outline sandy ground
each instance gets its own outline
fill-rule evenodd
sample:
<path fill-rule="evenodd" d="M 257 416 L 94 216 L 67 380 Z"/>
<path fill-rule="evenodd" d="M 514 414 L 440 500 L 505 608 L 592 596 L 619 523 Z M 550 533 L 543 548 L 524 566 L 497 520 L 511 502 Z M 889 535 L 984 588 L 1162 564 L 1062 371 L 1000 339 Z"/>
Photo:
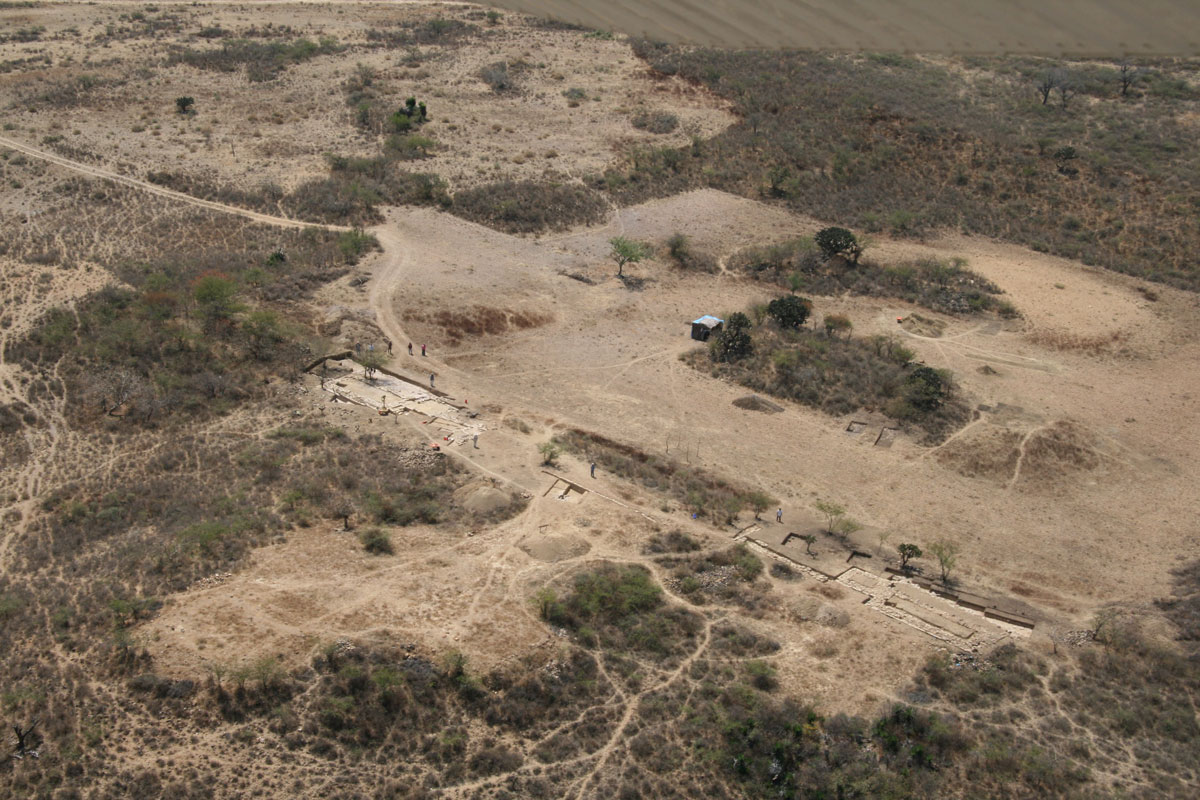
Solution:
<path fill-rule="evenodd" d="M 731 248 L 756 235 L 778 235 L 782 212 L 714 192 L 700 192 L 628 210 L 606 228 L 531 244 L 425 211 L 395 219 L 400 236 L 439 231 L 394 301 L 399 324 L 429 308 L 495 303 L 555 312 L 554 324 L 436 354 L 458 370 L 446 385 L 539 409 L 562 423 L 577 424 L 654 451 L 666 450 L 668 439 L 698 448 L 701 463 L 738 474 L 789 500 L 784 513 L 805 515 L 814 496 L 844 499 L 860 520 L 914 538 L 951 537 L 964 545 L 967 576 L 1006 589 L 1027 583 L 1058 597 L 1064 611 L 1116 596 L 1134 599 L 1166 588 L 1167 571 L 1194 541 L 1185 523 L 1195 509 L 1187 487 L 1195 477 L 1186 431 L 1194 419 L 1196 341 L 1193 298 L 1167 291 L 1153 304 L 1137 292 L 1133 281 L 1005 245 L 949 237 L 927 246 L 883 242 L 876 255 L 884 259 L 919 254 L 967 257 L 972 267 L 1000 285 L 1026 316 L 1022 324 L 946 319 L 946 333 L 937 339 L 907 338 L 927 363 L 952 368 L 981 415 L 957 437 L 983 449 L 992 429 L 1014 430 L 1026 437 L 1063 420 L 1077 430 L 1092 469 L 1022 462 L 1002 481 L 967 479 L 933 452 L 901 439 L 893 448 L 847 447 L 843 421 L 797 407 L 769 417 L 732 409 L 730 402 L 745 391 L 707 378 L 676 360 L 691 347 L 686 322 L 700 313 L 726 313 L 770 292 L 732 277 L 689 277 L 653 262 L 638 273 L 650 281 L 644 292 L 630 292 L 614 279 L 602 255 L 613 231 L 660 241 L 676 230 Z M 894 319 L 913 310 L 884 300 L 818 299 L 818 310 L 848 312 L 859 334 L 893 333 Z M 1044 332 L 1071 331 L 1080 337 L 1124 332 L 1120 345 L 1097 356 L 1033 343 Z M 593 287 L 557 274 L 585 270 L 602 281 Z M 414 337 L 436 342 L 437 329 L 416 323 Z M 792 219 L 790 231 L 811 232 L 817 223 Z M 1136 511 L 1127 502 L 1131 494 L 1145 500 Z M 1142 510 L 1155 508 L 1153 531 Z M 998 374 L 979 374 L 985 364 Z"/>
<path fill-rule="evenodd" d="M 50 3 L 33 8 L 0 10 L 5 27 L 46 29 L 37 41 L 4 44 L 4 59 L 46 59 L 46 63 L 0 75 L 0 96 L 17 99 L 5 113 L 6 136 L 29 145 L 56 136 L 92 165 L 135 178 L 163 170 L 197 176 L 219 185 L 251 190 L 272 186 L 287 190 L 328 173 L 326 155 L 375 156 L 385 136 L 356 129 L 343 84 L 362 66 L 375 74 L 371 89 L 383 107 L 399 108 L 410 95 L 428 103 L 430 119 L 418 132 L 436 142 L 430 158 L 410 162 L 411 170 L 437 173 L 455 190 L 501 179 L 576 178 L 603 170 L 625 146 L 680 146 L 695 136 L 710 137 L 734 121 L 724 102 L 680 79 L 654 78 L 623 41 L 530 27 L 515 15 L 492 26 L 481 20 L 482 8 L 464 3 L 406 3 L 322 4 L 161 4 L 151 16 L 170 14 L 181 20 L 182 32 L 151 41 L 124 35 L 132 26 L 129 6 Z M 293 64 L 272 81 L 251 83 L 242 69 L 222 73 L 164 62 L 169 45 L 195 49 L 219 49 L 220 43 L 195 36 L 201 29 L 218 27 L 240 36 L 269 23 L 288 26 L 294 39 L 329 36 L 353 50 Z M 475 26 L 475 34 L 451 45 L 379 47 L 367 39 L 369 31 L 397 32 L 401 23 L 451 19 Z M 81 61 L 98 83 L 75 104 L 45 105 L 30 101 L 78 76 Z M 669 134 L 652 134 L 632 126 L 632 117 L 647 110 L 675 114 L 679 126 Z M 508 64 L 517 86 L 512 91 L 497 95 L 478 77 L 482 67 L 499 62 Z M 175 97 L 194 96 L 194 115 L 175 114 Z M 580 89 L 584 98 L 574 104 L 563 92 Z"/>
<path fill-rule="evenodd" d="M 353 537 L 326 522 L 256 552 L 245 571 L 213 578 L 176 597 L 141 631 L 163 673 L 196 676 L 206 665 L 280 654 L 288 664 L 302 663 L 317 646 L 340 638 L 381 637 L 465 651 L 481 671 L 554 642 L 528 603 L 535 590 L 598 558 L 646 562 L 641 545 L 653 532 L 678 527 L 719 546 L 738 534 L 696 523 L 674 503 L 566 458 L 558 471 L 589 490 L 561 495 L 562 482 L 541 468 L 535 446 L 563 427 L 578 426 L 761 488 L 782 499 L 784 525 L 741 518 L 743 532 L 774 547 L 789 532 L 816 529 L 818 498 L 840 501 L 872 532 L 891 532 L 890 544 L 948 539 L 963 547 L 957 577 L 974 590 L 1024 601 L 1046 624 L 1082 626 L 1104 602 L 1146 602 L 1169 591 L 1169 569 L 1196 552 L 1197 466 L 1194 450 L 1200 353 L 1195 297 L 1156 286 L 1153 302 L 1137 281 L 995 242 L 950 235 L 924 244 L 880 240 L 869 254 L 885 262 L 918 256 L 959 257 L 1003 288 L 1024 316 L 1019 322 L 944 317 L 922 310 L 930 326 L 896 326 L 913 309 L 902 303 L 864 298 L 817 298 L 817 314 L 848 314 L 858 335 L 899 335 L 929 364 L 953 370 L 977 416 L 940 448 L 921 447 L 904 435 L 883 434 L 879 418 L 835 418 L 783 401 L 783 413 L 764 414 L 732 406 L 746 391 L 683 365 L 690 320 L 704 313 L 725 315 L 773 293 L 731 274 L 689 275 L 653 260 L 629 268 L 638 290 L 615 279 L 607 240 L 618 234 L 660 243 L 677 231 L 722 260 L 741 247 L 817 231 L 817 221 L 711 190 L 624 209 L 602 225 L 542 238 L 510 237 L 432 210 L 393 210 L 374 231 L 384 250 L 360 266 L 369 283 L 355 288 L 350 275 L 318 292 L 318 316 L 358 319 L 341 327 L 342 341 L 376 335 L 396 343 L 391 367 L 420 383 L 436 372 L 438 389 L 479 412 L 480 446 L 447 448 L 491 487 L 530 495 L 528 510 L 502 525 L 459 530 L 414 528 L 397 531 L 395 556 L 367 558 Z M 611 163 L 613 149 L 711 134 L 729 123 L 728 111 L 711 97 L 673 82 L 652 82 L 620 41 L 521 29 L 508 19 L 475 42 L 401 63 L 401 51 L 365 52 L 388 96 L 428 95 L 434 119 L 427 131 L 443 145 L 425 165 L 460 187 L 504 177 L 581 176 Z M 43 170 L 5 163 L 4 178 L 49 182 L 60 169 L 97 177 L 99 168 L 133 179 L 168 166 L 250 187 L 266 180 L 288 186 L 324 171 L 324 151 L 374 153 L 378 142 L 354 132 L 339 84 L 354 66 L 332 56 L 292 66 L 273 84 L 249 84 L 243 77 L 164 67 L 101 91 L 79 109 L 13 109 L 4 134 L 37 161 L 43 136 L 60 135 L 80 154 Z M 962 646 L 864 603 L 908 588 L 871 588 L 862 576 L 830 586 L 809 575 L 796 582 L 773 580 L 771 612 L 745 622 L 784 643 L 776 659 L 785 685 L 833 710 L 870 710 L 893 694 L 930 651 Z M 45 41 L 5 44 L 5 58 L 51 57 L 44 68 L 0 75 L 0 91 L 16 94 L 71 73 L 87 42 L 129 9 L 62 4 L 4 11 L 5 25 L 47 25 Z M 53 483 L 55 463 L 81 460 L 92 470 L 119 456 L 65 429 L 61 396 L 38 411 L 47 423 L 27 436 L 28 465 L 4 476 L 5 502 L 26 521 Z M 19 336 L 49 305 L 65 305 L 110 280 L 102 269 L 61 271 L 1 259 L 0 337 Z M 351 42 L 403 15 L 467 15 L 468 6 L 400 4 L 347 7 L 344 14 L 302 3 L 284 8 L 299 36 L 329 33 Z M 371 408 L 332 403 L 312 376 L 300 398 L 350 432 L 379 432 L 412 445 L 433 439 L 419 412 L 382 418 Z M 990 643 L 1010 633 L 905 593 L 905 607 Z M 527 62 L 520 95 L 497 99 L 474 77 L 479 66 L 499 60 Z M 263 19 L 252 4 L 187 8 L 189 31 L 215 22 L 240 30 Z M 104 76 L 154 50 L 146 41 L 115 38 L 86 55 Z M 482 337 L 467 335 L 438 314 L 533 320 Z M 678 131 L 661 137 L 634 130 L 629 120 L 638 110 L 666 110 L 681 118 Z M 54 199 L 34 182 L 0 197 L 0 210 L 16 216 Z M 0 363 L 4 397 L 21 397 L 31 377 Z M 176 119 L 172 100 L 200 84 L 197 118 Z M 817 620 L 823 602 L 847 619 L 832 627 Z M 578 86 L 589 98 L 573 109 L 561 92 Z M 428 345 L 428 356 L 407 356 L 407 342 Z M 22 527 L 10 526 L 0 546 L 3 551 Z"/>
<path fill-rule="evenodd" d="M 395 211 L 377 232 L 385 251 L 366 266 L 373 279 L 363 290 L 335 283 L 318 300 L 371 309 L 381 330 L 399 344 L 391 366 L 416 380 L 436 370 L 438 387 L 482 410 L 480 445 L 449 450 L 498 484 L 534 497 L 526 513 L 494 529 L 460 533 L 403 530 L 396 557 L 368 559 L 351 536 L 326 529 L 295 532 L 286 543 L 259 551 L 250 570 L 175 598 L 148 630 L 163 667 L 187 673 L 228 653 L 264 652 L 298 660 L 320 640 L 375 635 L 461 649 L 484 668 L 550 643 L 528 603 L 536 588 L 595 558 L 644 561 L 640 545 L 653 531 L 677 526 L 715 543 L 738 534 L 702 526 L 673 504 L 603 473 L 592 484 L 585 464 L 565 458 L 563 469 L 590 492 L 558 499 L 563 485 L 541 469 L 535 446 L 561 427 L 577 426 L 694 463 L 782 497 L 785 525 L 741 519 L 748 535 L 777 546 L 788 531 L 817 529 L 816 498 L 842 501 L 870 532 L 891 531 L 890 543 L 948 539 L 962 546 L 958 576 L 971 589 L 1025 604 L 1044 626 L 1083 626 L 1095 608 L 1110 601 L 1143 602 L 1169 591 L 1169 570 L 1195 551 L 1196 471 L 1186 431 L 1196 422 L 1197 358 L 1194 297 L 1155 287 L 1160 299 L 1147 301 L 1133 280 L 994 242 L 950 236 L 926 245 L 881 241 L 875 257 L 958 256 L 1003 288 L 1026 316 L 1017 322 L 922 315 L 945 323 L 938 338 L 910 334 L 894 322 L 913 308 L 867 298 L 817 298 L 817 313 L 847 312 L 859 334 L 898 333 L 927 363 L 952 369 L 978 415 L 940 448 L 921 447 L 902 433 L 878 447 L 881 419 L 846 430 L 857 417 L 833 418 L 787 402 L 779 415 L 744 411 L 731 404 L 746 391 L 683 365 L 677 357 L 692 348 L 687 322 L 701 312 L 725 313 L 770 295 L 769 289 L 730 275 L 688 276 L 653 260 L 630 269 L 646 282 L 640 292 L 627 289 L 605 258 L 607 238 L 618 232 L 658 242 L 677 230 L 692 235 L 697 246 L 725 254 L 753 241 L 811 232 L 817 223 L 718 192 L 703 191 L 627 209 L 604 226 L 537 240 L 507 236 L 434 211 Z M 863 711 L 891 695 L 929 652 L 1000 642 L 1013 632 L 980 624 L 973 639 L 948 637 L 878 611 L 861 585 L 843 579 L 828 595 L 812 580 L 776 583 L 774 612 L 748 623 L 786 644 L 777 660 L 787 684 L 818 693 L 831 708 Z M 548 314 L 545 325 L 448 345 L 429 312 L 480 307 Z M 1065 330 L 1096 336 L 1127 332 L 1112 348 L 1092 353 L 1040 344 L 1040 333 Z M 363 430 L 427 433 L 416 414 L 381 422 L 371 409 L 341 409 Z M 948 606 L 917 609 L 903 593 L 888 605 L 944 622 L 941 634 L 965 623 L 961 612 Z M 844 610 L 850 624 L 836 630 L 796 615 L 815 598 Z M 530 426 L 527 434 L 503 423 L 514 416 Z M 1037 443 L 1060 443 L 1053 457 Z"/>

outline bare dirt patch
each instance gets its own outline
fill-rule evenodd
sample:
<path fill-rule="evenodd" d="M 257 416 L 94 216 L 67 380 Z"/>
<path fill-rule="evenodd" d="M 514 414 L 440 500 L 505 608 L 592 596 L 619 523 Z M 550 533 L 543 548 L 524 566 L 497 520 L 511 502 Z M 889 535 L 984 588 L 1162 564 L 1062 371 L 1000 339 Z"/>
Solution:
<path fill-rule="evenodd" d="M 511 331 L 522 331 L 550 324 L 554 319 L 553 314 L 526 311 L 503 309 L 481 305 L 475 305 L 466 309 L 445 309 L 431 311 L 415 308 L 406 310 L 402 316 L 406 323 L 431 325 L 440 330 L 441 337 L 451 346 L 457 346 L 467 339 L 475 339 L 485 336 L 500 336 Z"/>

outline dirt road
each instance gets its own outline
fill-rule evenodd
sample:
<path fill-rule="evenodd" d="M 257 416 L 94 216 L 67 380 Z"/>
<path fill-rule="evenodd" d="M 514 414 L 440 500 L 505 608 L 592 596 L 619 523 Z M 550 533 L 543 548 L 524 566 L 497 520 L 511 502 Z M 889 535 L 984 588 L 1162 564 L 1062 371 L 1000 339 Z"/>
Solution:
<path fill-rule="evenodd" d="M 336 231 L 349 231 L 350 227 L 308 222 L 265 214 L 208 200 L 201 199 L 138 179 L 70 159 L 32 147 L 19 141 L 0 136 L 0 147 L 6 147 L 22 153 L 89 176 L 112 181 L 162 196 L 208 209 L 237 215 L 260 223 L 293 228 L 313 227 Z"/>

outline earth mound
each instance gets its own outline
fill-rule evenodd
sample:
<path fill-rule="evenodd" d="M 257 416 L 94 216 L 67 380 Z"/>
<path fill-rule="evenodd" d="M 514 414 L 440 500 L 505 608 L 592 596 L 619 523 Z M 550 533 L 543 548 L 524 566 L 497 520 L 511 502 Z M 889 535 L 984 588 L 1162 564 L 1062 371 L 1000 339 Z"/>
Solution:
<path fill-rule="evenodd" d="M 548 563 L 554 563 L 586 554 L 590 549 L 590 544 L 582 539 L 561 534 L 550 533 L 527 536 L 517 546 L 533 558 Z"/>
<path fill-rule="evenodd" d="M 783 411 L 783 407 L 760 396 L 755 394 L 751 394 L 734 400 L 732 404 L 737 407 L 748 410 L 758 411 L 766 413 L 779 413 Z"/>
<path fill-rule="evenodd" d="M 462 506 L 473 513 L 483 515 L 490 514 L 505 508 L 512 502 L 508 494 L 487 483 L 476 483 L 466 485 L 455 492 L 455 497 Z"/>

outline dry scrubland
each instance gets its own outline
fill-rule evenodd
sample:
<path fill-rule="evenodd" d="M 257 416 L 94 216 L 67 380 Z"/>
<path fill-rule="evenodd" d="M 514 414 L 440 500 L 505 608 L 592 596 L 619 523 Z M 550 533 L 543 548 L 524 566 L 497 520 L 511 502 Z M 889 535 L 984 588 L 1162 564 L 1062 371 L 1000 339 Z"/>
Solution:
<path fill-rule="evenodd" d="M 16 797 L 1059 797 L 1192 797 L 1198 792 L 1196 511 L 1197 273 L 1196 63 L 1173 61 L 1115 63 L 687 51 L 460 5 L 98 5 L 0 2 L 0 675 L 0 717 L 38 751 L 0 764 L 0 795 Z M 446 392 L 485 427 L 478 448 L 443 441 L 423 419 L 334 402 L 308 367 L 316 356 L 391 339 L 390 369 Z M 914 575 L 938 581 L 937 549 L 950 554 L 949 587 L 998 599 L 1036 627 L 1004 626 L 885 576 L 901 544 L 917 544 Z M 699 314 L 746 315 L 707 348 L 686 337 Z M 821 229 L 851 227 L 866 250 L 825 257 Z M 647 245 L 618 279 L 612 238 Z"/>

